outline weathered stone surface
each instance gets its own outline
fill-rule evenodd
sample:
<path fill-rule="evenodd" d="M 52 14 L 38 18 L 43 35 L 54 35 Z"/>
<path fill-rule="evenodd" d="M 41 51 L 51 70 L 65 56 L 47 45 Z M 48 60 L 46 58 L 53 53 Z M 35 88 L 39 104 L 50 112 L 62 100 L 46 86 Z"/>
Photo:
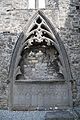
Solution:
<path fill-rule="evenodd" d="M 74 108 L 75 113 L 78 115 L 78 119 L 80 119 L 80 108 L 79 107 L 75 107 L 77 108 Z"/>
<path fill-rule="evenodd" d="M 47 112 L 45 118 L 45 120 L 78 120 L 78 116 L 72 112 L 71 111 L 63 110 L 55 110 L 52 112 Z"/>
<path fill-rule="evenodd" d="M 0 110 L 0 120 L 80 120 L 79 116 L 80 115 L 75 112 L 75 111 L 68 109 L 66 110 L 60 110 L 46 111 L 13 111 L 15 112 L 6 110 Z M 79 113 L 80 110 L 76 108 L 76 111 L 77 109 Z"/>
<path fill-rule="evenodd" d="M 80 103 L 80 21 L 79 0 L 57 0 L 46 0 L 47 5 L 46 5 L 48 10 L 48 8 L 53 8 L 53 10 L 52 11 L 46 10 L 42 10 L 46 13 L 45 14 L 55 26 L 65 46 L 68 56 L 70 64 L 71 70 L 73 77 L 74 81 L 75 79 L 77 83 L 77 100 L 76 102 L 79 107 Z M 35 12 L 35 10 L 27 10 L 27 5 L 28 7 L 27 0 L 12 0 L 7 0 L 5 3 L 5 0 L 1 1 L 0 2 L 0 93 L 1 99 L 0 101 L 2 101 L 2 98 L 4 98 L 4 102 L 7 97 L 8 99 L 8 87 L 6 83 L 8 74 L 8 70 L 10 63 L 11 56 L 12 54 L 13 48 L 17 40 L 18 36 L 18 35 L 24 28 L 27 24 L 29 20 Z M 6 106 L 4 103 L 3 107 L 7 106 L 7 99 L 6 101 Z M 0 102 L 0 106 L 2 103 L 2 102 Z M 0 108 L 4 108 L 2 107 L 0 107 Z M 10 32 L 7 32 L 8 31 Z"/>
<path fill-rule="evenodd" d="M 20 111 L 19 112 L 17 111 L 11 112 L 13 111 L 4 110 L 0 110 L 0 120 L 44 120 L 45 118 L 46 111 L 30 111 L 26 112 Z"/>
<path fill-rule="evenodd" d="M 72 98 L 72 93 L 71 80 L 73 81 L 66 52 L 61 40 L 59 36 L 54 27 L 41 11 L 38 11 L 33 17 L 28 27 L 28 30 L 26 31 L 27 37 L 25 36 L 23 32 L 20 35 L 14 50 L 10 66 L 9 74 L 10 88 L 10 108 L 14 110 L 22 110 L 26 110 L 31 109 L 29 110 L 37 109 L 37 107 L 45 109 L 50 109 L 51 106 L 53 110 L 54 105 L 55 106 L 62 107 L 68 107 L 72 106 L 73 101 Z M 35 90 L 33 93 L 33 88 L 35 85 Z M 52 88 L 52 89 L 49 88 L 53 87 Z"/>
<path fill-rule="evenodd" d="M 0 36 L 0 108 L 4 109 L 8 107 L 7 106 L 8 101 L 7 103 L 8 97 L 8 87 L 7 82 L 8 78 L 8 74 L 10 62 L 13 49 L 16 41 L 18 37 L 18 34 L 13 34 L 6 32 L 5 33 L 1 33 Z"/>
<path fill-rule="evenodd" d="M 50 83 L 45 84 L 46 82 L 44 84 L 42 83 L 36 84 L 32 83 L 32 84 L 30 83 L 26 84 L 28 83 L 23 83 L 23 81 L 21 85 L 18 81 L 18 85 L 14 86 L 15 87 L 13 88 L 14 92 L 14 94 L 12 94 L 13 98 L 13 101 L 11 101 L 13 105 L 13 108 L 11 109 L 16 110 L 34 110 L 38 109 L 47 110 L 54 109 L 56 107 L 61 108 L 65 108 L 69 106 L 70 106 L 71 102 L 70 104 L 70 100 L 68 94 L 69 94 L 68 91 L 68 85 L 64 84 L 61 84 L 57 83 L 57 84 L 52 83 L 48 84 Z M 14 88 L 15 88 L 15 91 L 14 89 Z"/>

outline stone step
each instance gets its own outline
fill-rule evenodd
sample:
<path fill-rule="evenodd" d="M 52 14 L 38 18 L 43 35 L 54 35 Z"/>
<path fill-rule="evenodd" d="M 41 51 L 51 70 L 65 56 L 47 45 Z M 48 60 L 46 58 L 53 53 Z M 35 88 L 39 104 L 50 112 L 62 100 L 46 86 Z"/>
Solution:
<path fill-rule="evenodd" d="M 60 109 L 55 110 L 55 109 L 52 111 L 14 111 L 4 110 L 0 110 L 0 120 L 80 120 L 80 115 L 79 117 L 80 113 L 80 108 L 78 108 L 74 110 L 69 109 L 71 110 L 67 109 L 68 110 L 58 110 Z M 75 112 L 76 110 L 78 113 L 78 114 Z"/>
<path fill-rule="evenodd" d="M 60 110 L 53 110 L 55 111 L 47 112 L 45 116 L 45 120 L 79 120 L 77 114 L 73 112 L 75 111 Z"/>

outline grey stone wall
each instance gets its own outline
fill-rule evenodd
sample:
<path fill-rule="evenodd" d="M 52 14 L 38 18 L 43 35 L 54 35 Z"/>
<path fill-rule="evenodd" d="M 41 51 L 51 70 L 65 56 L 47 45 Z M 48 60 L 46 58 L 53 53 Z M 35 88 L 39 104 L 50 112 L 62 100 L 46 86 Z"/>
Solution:
<path fill-rule="evenodd" d="M 0 107 L 3 108 L 7 108 L 8 98 L 8 85 L 7 87 L 8 74 L 10 62 L 11 56 L 13 49 L 13 48 L 18 37 L 18 35 L 16 33 L 12 34 L 14 33 L 4 32 L 2 33 L 0 33 Z"/>
<path fill-rule="evenodd" d="M 67 14 L 67 18 L 66 16 L 65 20 L 66 18 L 64 26 L 65 27 L 61 26 L 60 29 L 60 34 L 65 46 L 69 59 L 71 68 L 72 76 L 73 74 L 73 79 L 76 80 L 77 84 L 77 98 L 76 105 L 80 104 L 80 4 L 79 0 L 72 0 L 71 2 L 70 0 L 69 6 L 69 10 Z M 64 17 L 63 18 L 64 20 Z"/>
<path fill-rule="evenodd" d="M 8 108 L 8 84 L 7 86 L 8 73 L 11 57 L 14 46 L 18 38 L 21 31 L 25 31 L 24 27 L 25 28 L 27 26 L 28 22 L 33 15 L 36 11 L 37 10 L 27 10 L 28 6 L 28 4 L 27 0 L 7 0 L 5 3 L 5 0 L 1 1 L 0 2 L 0 107 L 1 109 L 6 108 Z M 77 100 L 76 105 L 80 104 L 80 100 L 79 102 L 80 96 L 80 4 L 79 0 L 46 0 L 46 8 L 49 9 L 53 9 L 51 10 L 43 10 L 43 11 L 48 18 L 49 18 L 55 27 L 59 34 L 64 44 L 69 58 L 71 70 L 73 77 L 73 79 L 77 81 Z"/>

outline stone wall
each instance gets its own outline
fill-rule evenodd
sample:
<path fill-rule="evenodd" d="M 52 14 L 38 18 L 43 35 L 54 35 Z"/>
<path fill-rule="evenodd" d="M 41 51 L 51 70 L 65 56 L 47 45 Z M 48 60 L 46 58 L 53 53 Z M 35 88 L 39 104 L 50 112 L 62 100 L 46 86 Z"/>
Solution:
<path fill-rule="evenodd" d="M 8 98 L 8 85 L 7 87 L 8 74 L 10 62 L 11 56 L 13 49 L 13 48 L 18 37 L 18 35 L 17 34 L 13 34 L 8 32 L 2 32 L 4 33 L 0 33 L 0 107 L 3 108 L 7 108 Z"/>
<path fill-rule="evenodd" d="M 1 109 L 6 108 L 8 108 L 8 87 L 7 83 L 9 67 L 12 53 L 14 46 L 18 38 L 21 31 L 25 31 L 25 29 L 23 29 L 27 26 L 28 22 L 33 15 L 36 11 L 37 10 L 28 10 L 28 0 L 7 0 L 5 3 L 5 0 L 1 1 L 0 2 L 0 107 Z M 73 77 L 73 79 L 77 81 L 77 91 L 78 89 L 77 96 L 77 100 L 76 105 L 80 104 L 80 100 L 79 102 L 80 96 L 80 56 L 80 1 L 78 0 L 46 0 L 46 5 L 47 11 L 45 8 L 43 11 L 53 24 L 58 32 L 64 44 L 69 58 L 71 70 Z M 48 10 L 49 9 L 51 10 Z"/>
<path fill-rule="evenodd" d="M 72 76 L 73 74 L 73 79 L 77 81 L 77 100 L 76 105 L 80 104 L 80 4 L 79 0 L 72 0 L 71 2 L 70 0 L 69 6 L 69 10 L 67 14 L 67 17 L 65 19 L 65 23 L 63 27 L 61 24 L 60 29 L 60 34 L 65 46 L 69 59 L 71 68 Z M 64 17 L 62 17 L 60 16 L 63 22 Z"/>

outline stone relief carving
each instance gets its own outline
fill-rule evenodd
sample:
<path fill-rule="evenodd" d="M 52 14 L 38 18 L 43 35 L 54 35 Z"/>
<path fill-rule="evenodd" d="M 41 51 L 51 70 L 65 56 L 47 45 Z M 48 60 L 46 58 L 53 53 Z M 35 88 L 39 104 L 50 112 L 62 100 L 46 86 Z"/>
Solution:
<path fill-rule="evenodd" d="M 24 61 L 27 59 L 28 60 L 29 53 L 30 54 L 35 54 L 35 55 L 40 53 L 44 55 L 41 55 L 49 62 L 46 62 L 47 72 L 48 75 L 50 70 L 50 65 L 52 70 L 52 66 L 54 66 L 56 65 L 55 70 L 52 71 L 57 71 L 52 73 L 53 75 L 54 73 L 53 77 L 57 78 L 58 75 L 58 80 L 64 78 L 64 80 L 71 81 L 72 79 L 72 75 L 70 69 L 68 58 L 63 44 L 59 36 L 54 27 L 41 11 L 38 11 L 33 17 L 29 23 L 27 27 L 27 36 L 25 36 L 23 32 L 21 34 L 18 41 L 17 41 L 13 54 L 11 61 L 10 74 L 9 79 L 11 79 L 13 77 L 14 80 L 18 80 L 25 79 L 26 77 L 25 66 L 30 66 L 28 65 L 32 63 L 30 63 L 28 64 L 29 60 L 26 65 Z M 36 59 L 31 61 L 40 61 L 37 59 L 40 59 L 43 58 L 39 56 L 39 57 L 40 58 Z M 43 64 L 45 64 L 45 61 L 43 61 Z M 35 51 L 37 51 L 37 53 L 33 52 Z M 45 55 L 47 58 L 44 57 Z M 33 64 L 36 65 L 37 63 Z M 54 62 L 55 64 L 53 64 Z M 34 51 L 33 50 L 34 48 Z M 34 69 L 33 70 L 34 72 Z"/>
<path fill-rule="evenodd" d="M 25 71 L 23 66 L 25 66 L 23 62 L 24 62 L 24 56 L 28 57 L 28 55 L 30 52 L 31 51 L 34 53 L 32 49 L 37 50 L 39 55 L 39 51 L 44 56 L 50 57 L 50 59 L 48 58 L 46 58 L 47 62 L 47 66 L 48 66 L 50 61 L 51 65 L 52 63 L 51 61 L 53 60 L 56 61 L 56 66 L 59 66 L 55 68 L 59 69 L 55 72 L 63 78 L 63 75 L 65 80 L 69 81 L 73 80 L 70 68 L 68 57 L 63 44 L 60 38 L 58 33 L 56 31 L 54 27 L 51 23 L 42 12 L 43 11 L 38 11 L 32 18 L 27 27 L 27 29 L 25 28 L 27 30 L 26 37 L 23 32 L 20 35 L 17 42 L 16 43 L 13 53 L 10 66 L 9 75 L 9 80 L 25 79 L 24 78 L 24 72 L 22 71 Z M 49 54 L 48 56 L 49 49 L 51 49 Z M 44 50 L 45 50 L 47 54 L 45 54 Z M 55 60 L 54 59 L 53 55 L 54 57 L 55 55 Z M 55 53 L 57 54 L 52 54 Z M 40 51 L 39 49 L 40 47 Z M 49 59 L 49 61 L 47 60 Z M 56 52 L 53 52 L 54 51 Z"/>
<path fill-rule="evenodd" d="M 14 49 L 11 61 L 9 73 L 10 87 L 10 101 L 9 105 L 11 109 L 15 110 L 20 108 L 20 110 L 24 109 L 28 109 L 27 110 L 30 108 L 32 109 L 37 107 L 37 106 L 50 109 L 49 108 L 51 107 L 51 104 L 53 108 L 55 105 L 64 106 L 72 106 L 72 98 L 71 87 L 72 75 L 70 69 L 68 58 L 63 44 L 59 36 L 54 27 L 51 23 L 41 11 L 38 11 L 33 17 L 26 28 L 25 29 L 27 28 L 26 37 L 23 32 L 20 35 Z M 73 89 L 75 85 L 74 84 L 72 89 Z M 36 100 L 36 103 L 33 102 Z M 24 104 L 24 108 L 23 106 Z"/>
<path fill-rule="evenodd" d="M 18 71 L 16 78 L 18 80 L 22 79 L 31 80 L 49 80 L 60 79 L 64 79 L 64 76 L 62 72 L 62 67 L 61 63 L 59 59 L 59 54 L 54 45 L 52 41 L 53 39 L 51 35 L 51 33 L 49 29 L 45 24 L 42 18 L 39 16 L 36 20 L 35 22 L 29 31 L 29 34 L 26 40 L 25 41 L 25 47 L 24 47 L 22 52 L 21 55 L 21 59 L 19 63 L 18 68 L 19 68 Z"/>

